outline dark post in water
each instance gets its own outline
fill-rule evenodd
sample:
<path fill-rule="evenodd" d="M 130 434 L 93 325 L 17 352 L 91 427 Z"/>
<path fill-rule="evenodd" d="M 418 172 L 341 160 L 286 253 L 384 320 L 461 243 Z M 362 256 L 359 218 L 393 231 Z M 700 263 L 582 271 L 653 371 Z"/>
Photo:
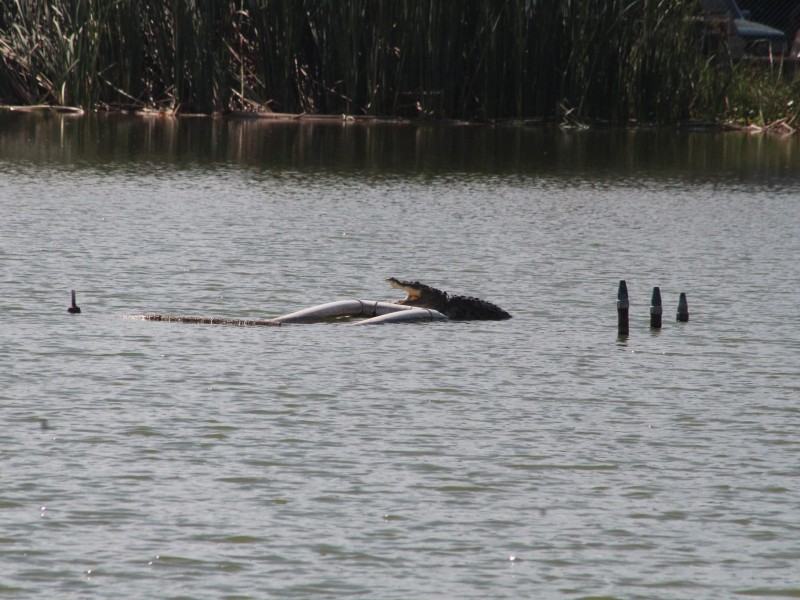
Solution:
<path fill-rule="evenodd" d="M 81 312 L 81 308 L 77 306 L 76 301 L 76 295 L 75 290 L 71 290 L 71 305 L 68 309 L 67 312 L 71 314 L 77 314 Z"/>
<path fill-rule="evenodd" d="M 618 300 L 617 304 L 618 314 L 618 334 L 621 336 L 627 336 L 629 333 L 629 303 L 627 286 L 625 280 L 621 280 L 619 284 L 618 293 Z"/>
<path fill-rule="evenodd" d="M 659 329 L 662 327 L 662 311 L 663 313 L 661 296 L 659 287 L 654 287 L 652 294 L 650 312 L 650 328 Z"/>
<path fill-rule="evenodd" d="M 677 313 L 677 322 L 689 322 L 689 316 L 688 305 L 686 295 L 684 292 L 681 292 L 679 302 Z"/>

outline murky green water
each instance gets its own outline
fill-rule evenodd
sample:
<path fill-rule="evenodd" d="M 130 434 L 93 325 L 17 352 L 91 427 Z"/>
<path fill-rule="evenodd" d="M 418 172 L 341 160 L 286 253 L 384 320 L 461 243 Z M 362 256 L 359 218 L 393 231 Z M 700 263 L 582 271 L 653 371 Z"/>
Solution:
<path fill-rule="evenodd" d="M 638 598 L 794 597 L 800 594 L 798 524 L 800 353 L 798 238 L 800 223 L 800 142 L 764 136 L 653 131 L 576 131 L 484 126 L 313 124 L 161 119 L 38 117 L 0 114 L 0 270 L 2 281 L 0 352 L 0 592 L 13 597 L 577 598 L 591 596 Z M 122 314 L 151 312 L 259 319 L 339 298 L 398 299 L 382 278 L 391 275 L 489 299 L 515 315 L 509 322 L 425 323 L 366 328 L 335 324 L 252 329 L 129 321 Z M 616 287 L 625 278 L 631 293 L 631 334 L 621 341 L 616 334 Z M 649 330 L 649 292 L 658 284 L 665 301 L 664 328 Z M 674 322 L 678 293 L 689 295 L 690 322 Z M 81 315 L 66 314 L 72 288 L 77 289 Z"/>

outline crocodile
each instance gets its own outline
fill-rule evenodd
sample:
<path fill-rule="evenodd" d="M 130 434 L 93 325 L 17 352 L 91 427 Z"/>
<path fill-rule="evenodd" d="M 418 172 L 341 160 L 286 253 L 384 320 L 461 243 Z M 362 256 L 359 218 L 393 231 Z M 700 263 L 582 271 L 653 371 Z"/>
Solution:
<path fill-rule="evenodd" d="M 492 303 L 473 297 L 458 295 L 452 295 L 440 290 L 416 281 L 405 281 L 391 277 L 386 279 L 391 287 L 404 290 L 408 295 L 405 299 L 395 302 L 397 304 L 436 310 L 455 320 L 502 320 L 511 318 L 510 314 Z"/>

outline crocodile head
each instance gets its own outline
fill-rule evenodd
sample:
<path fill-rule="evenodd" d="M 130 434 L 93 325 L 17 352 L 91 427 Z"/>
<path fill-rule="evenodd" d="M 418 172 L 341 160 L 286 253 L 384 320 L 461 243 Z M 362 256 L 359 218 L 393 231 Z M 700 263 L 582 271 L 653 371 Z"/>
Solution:
<path fill-rule="evenodd" d="M 418 307 L 436 310 L 441 312 L 447 309 L 448 301 L 448 297 L 447 293 L 419 282 L 404 281 L 391 277 L 386 279 L 391 287 L 404 290 L 407 294 L 406 298 L 395 303 L 399 304 Z"/>
<path fill-rule="evenodd" d="M 473 297 L 450 294 L 419 282 L 404 281 L 392 277 L 385 280 L 393 287 L 404 290 L 407 294 L 406 298 L 395 303 L 399 304 L 436 310 L 452 319 L 461 320 L 500 320 L 512 318 L 510 314 L 492 303 Z"/>

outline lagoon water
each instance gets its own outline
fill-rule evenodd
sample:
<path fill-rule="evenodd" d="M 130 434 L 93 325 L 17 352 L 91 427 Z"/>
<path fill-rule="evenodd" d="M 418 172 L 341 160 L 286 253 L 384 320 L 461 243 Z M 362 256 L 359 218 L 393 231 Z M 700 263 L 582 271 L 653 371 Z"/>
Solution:
<path fill-rule="evenodd" d="M 479 125 L 398 125 L 22 115 L 0 114 L 0 310 L 0 595 L 19 598 L 744 598 L 800 596 L 800 315 L 800 141 L 763 135 L 661 131 L 577 130 Z M 515 316 L 504 322 L 445 322 L 359 327 L 342 323 L 252 328 L 144 322 L 122 318 L 140 312 L 262 319 L 339 298 L 400 299 L 382 280 L 390 275 L 492 300 Z M 616 333 L 616 289 L 624 278 L 631 294 L 631 332 L 622 340 Z M 652 286 L 660 286 L 665 306 L 662 330 L 648 328 Z M 678 293 L 688 294 L 690 322 L 675 322 Z M 81 315 L 67 315 L 70 289 L 76 289 Z"/>

